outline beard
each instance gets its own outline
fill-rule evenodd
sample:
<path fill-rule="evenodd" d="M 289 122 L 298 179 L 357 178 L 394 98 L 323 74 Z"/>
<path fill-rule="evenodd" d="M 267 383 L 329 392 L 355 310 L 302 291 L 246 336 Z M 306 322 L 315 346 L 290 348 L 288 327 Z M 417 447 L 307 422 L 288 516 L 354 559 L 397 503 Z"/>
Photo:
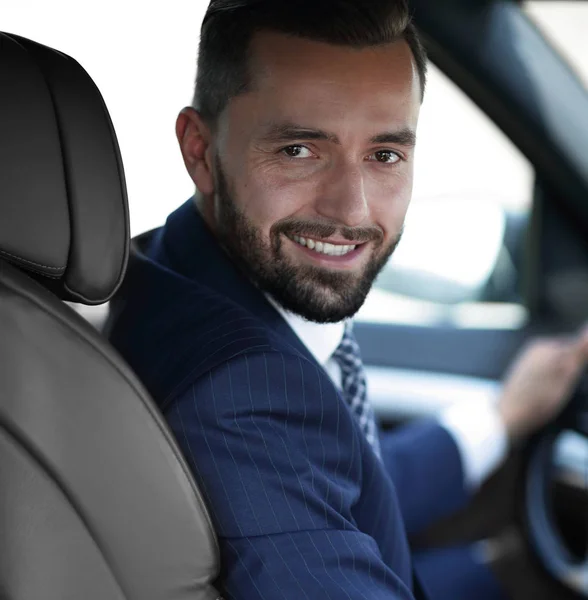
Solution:
<path fill-rule="evenodd" d="M 384 246 L 384 235 L 380 227 L 343 227 L 331 222 L 321 221 L 312 222 L 291 218 L 284 219 L 273 225 L 270 231 L 270 240 L 266 241 L 259 230 L 234 202 L 230 185 L 218 156 L 215 162 L 215 178 L 217 191 L 216 206 L 216 230 L 221 243 L 233 261 L 258 288 L 269 295 L 286 310 L 297 314 L 310 321 L 321 323 L 337 322 L 352 317 L 362 306 L 376 278 L 396 248 L 401 238 L 401 233 L 390 243 Z M 374 243 L 374 249 L 368 263 L 360 274 L 337 271 L 310 265 L 294 264 L 283 252 L 283 236 L 297 236 L 326 239 L 338 232 L 351 244 Z"/>

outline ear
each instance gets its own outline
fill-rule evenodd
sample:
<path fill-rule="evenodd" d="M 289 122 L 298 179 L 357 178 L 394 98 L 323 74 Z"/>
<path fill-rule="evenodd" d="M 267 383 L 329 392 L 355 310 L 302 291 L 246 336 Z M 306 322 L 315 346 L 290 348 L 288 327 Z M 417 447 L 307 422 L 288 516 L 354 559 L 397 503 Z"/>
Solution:
<path fill-rule="evenodd" d="M 214 188 L 212 151 L 211 143 L 212 137 L 210 129 L 195 108 L 187 107 L 182 110 L 176 121 L 176 134 L 187 171 L 201 194 L 205 196 L 213 194 Z"/>

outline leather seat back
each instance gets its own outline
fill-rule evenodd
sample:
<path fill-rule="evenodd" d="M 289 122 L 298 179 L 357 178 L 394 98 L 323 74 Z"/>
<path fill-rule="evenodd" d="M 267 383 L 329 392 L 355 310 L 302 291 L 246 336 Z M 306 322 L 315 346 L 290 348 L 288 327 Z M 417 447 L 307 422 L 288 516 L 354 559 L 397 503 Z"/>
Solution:
<path fill-rule="evenodd" d="M 129 246 L 128 211 L 122 165 L 114 131 L 100 94 L 85 71 L 68 56 L 17 36 L 0 33 L 0 296 L 0 597 L 9 600 L 212 600 L 219 598 L 212 585 L 218 573 L 218 551 L 212 525 L 200 494 L 165 423 L 138 380 L 106 341 L 62 300 L 98 305 L 113 296 L 124 275 Z"/>

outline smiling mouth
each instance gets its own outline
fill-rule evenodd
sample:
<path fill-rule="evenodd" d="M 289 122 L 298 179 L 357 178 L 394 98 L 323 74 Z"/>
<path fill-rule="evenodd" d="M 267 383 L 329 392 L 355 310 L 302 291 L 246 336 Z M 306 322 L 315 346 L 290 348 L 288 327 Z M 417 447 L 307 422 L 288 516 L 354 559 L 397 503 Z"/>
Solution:
<path fill-rule="evenodd" d="M 299 236 L 293 235 L 295 236 L 288 236 L 293 242 L 317 253 L 328 256 L 344 256 L 351 253 L 358 248 L 358 245 L 340 245 L 317 241 Z"/>

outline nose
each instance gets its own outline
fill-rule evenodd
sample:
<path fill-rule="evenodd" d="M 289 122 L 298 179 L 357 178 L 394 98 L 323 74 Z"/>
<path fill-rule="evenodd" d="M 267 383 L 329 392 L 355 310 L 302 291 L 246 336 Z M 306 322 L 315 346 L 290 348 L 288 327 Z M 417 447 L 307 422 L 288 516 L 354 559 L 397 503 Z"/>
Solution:
<path fill-rule="evenodd" d="M 320 193 L 316 205 L 317 212 L 330 220 L 338 222 L 347 227 L 355 227 L 365 224 L 369 216 L 369 207 L 365 183 L 365 175 L 359 166 L 345 164 L 330 169 Z"/>

